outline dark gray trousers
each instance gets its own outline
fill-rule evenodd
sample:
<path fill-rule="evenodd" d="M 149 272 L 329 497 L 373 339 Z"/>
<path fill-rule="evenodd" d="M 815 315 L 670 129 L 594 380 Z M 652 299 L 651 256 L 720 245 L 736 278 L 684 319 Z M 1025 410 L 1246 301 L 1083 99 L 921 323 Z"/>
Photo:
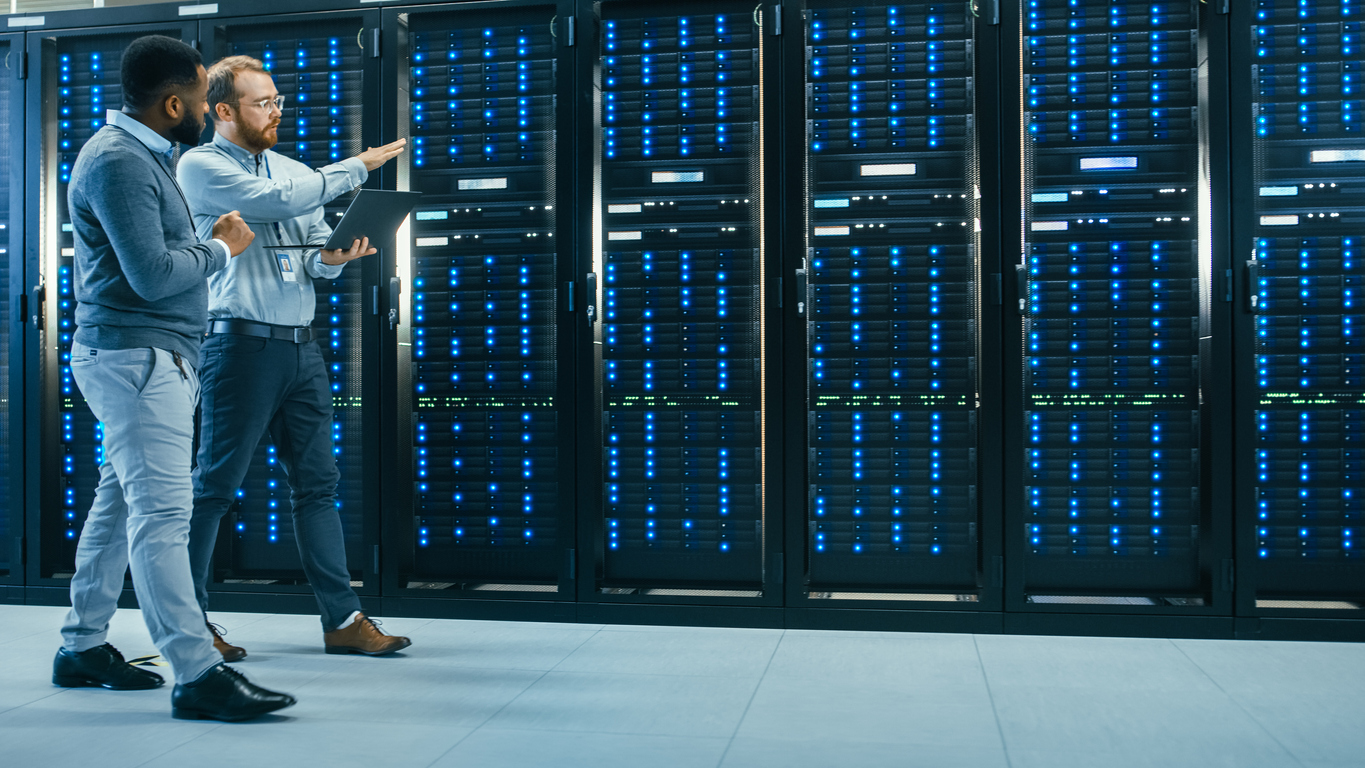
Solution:
<path fill-rule="evenodd" d="M 245 476 L 259 441 L 268 431 L 290 486 L 293 527 L 303 569 L 318 602 L 324 631 L 331 631 L 361 606 L 350 584 L 342 527 L 337 505 L 338 472 L 332 442 L 332 393 L 325 362 L 317 341 L 304 343 L 231 334 L 215 334 L 206 339 L 201 350 L 201 431 L 197 465 L 193 475 L 194 497 L 189 546 L 197 599 L 206 613 L 212 557 L 220 524 Z"/>

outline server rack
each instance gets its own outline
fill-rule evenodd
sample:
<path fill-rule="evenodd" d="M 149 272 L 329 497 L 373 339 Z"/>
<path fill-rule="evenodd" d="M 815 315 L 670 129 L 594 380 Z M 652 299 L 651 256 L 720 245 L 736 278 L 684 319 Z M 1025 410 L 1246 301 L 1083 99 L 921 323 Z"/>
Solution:
<path fill-rule="evenodd" d="M 780 527 L 766 513 L 774 499 L 763 487 L 768 474 L 766 381 L 771 370 L 762 322 L 771 308 L 767 289 L 768 253 L 775 244 L 764 240 L 765 187 L 765 89 L 770 98 L 775 82 L 762 66 L 771 49 L 763 29 L 764 9 L 745 3 L 707 2 L 676 6 L 606 2 L 597 4 L 594 83 L 595 228 L 586 312 L 593 338 L 597 428 L 585 431 L 585 446 L 601 459 L 582 507 L 602 511 L 582 527 L 582 550 L 592 553 L 589 598 L 602 602 L 744 600 L 753 603 L 781 599 L 775 590 L 764 593 L 767 543 Z"/>
<path fill-rule="evenodd" d="M 1361 195 L 1365 187 L 1365 138 L 1362 134 L 1360 93 L 1365 61 L 1361 40 L 1362 5 L 1358 2 L 1259 0 L 1236 7 L 1233 28 L 1237 31 L 1234 67 L 1244 118 L 1237 136 L 1246 171 L 1236 186 L 1250 204 L 1238 209 L 1237 248 L 1251 258 L 1238 266 L 1247 276 L 1238 309 L 1239 431 L 1237 466 L 1241 479 L 1238 499 L 1239 613 L 1262 616 L 1360 618 L 1365 607 L 1365 578 L 1360 527 L 1365 486 L 1361 481 L 1362 388 L 1360 342 L 1361 249 L 1365 244 Z"/>
<path fill-rule="evenodd" d="M 28 456 L 37 456 L 36 481 L 29 486 L 27 508 L 35 511 L 27 530 L 34 532 L 28 546 L 28 585 L 61 585 L 74 571 L 74 556 L 80 532 L 94 496 L 101 458 L 101 429 L 76 387 L 69 364 L 75 305 L 71 273 L 75 247 L 65 201 L 70 171 L 83 144 L 105 123 L 105 111 L 122 107 L 119 61 L 122 52 L 133 39 L 146 34 L 161 34 L 189 41 L 197 39 L 195 22 L 172 22 L 159 24 L 44 31 L 28 34 L 30 73 L 25 110 L 28 161 L 25 166 L 26 194 L 34 203 L 25 210 L 28 241 L 36 251 L 36 286 L 30 298 L 36 318 L 36 342 L 27 357 L 29 387 L 38 409 L 36 429 L 29 432 Z"/>
<path fill-rule="evenodd" d="M 1025 0 L 1016 8 L 1019 32 L 1022 225 L 1019 248 L 1015 376 L 1007 404 L 1012 514 L 1006 518 L 1009 606 L 1017 610 L 1228 612 L 1226 580 L 1220 578 L 1227 522 L 1212 512 L 1210 460 L 1211 393 L 1225 386 L 1209 366 L 1213 317 L 1209 166 L 1201 136 L 1209 106 L 1206 54 L 1209 7 L 1189 0 L 1156 3 Z"/>
<path fill-rule="evenodd" d="M 380 68 L 375 39 L 380 13 L 354 11 L 203 20 L 200 25 L 207 65 L 228 55 L 248 55 L 261 60 L 285 99 L 275 151 L 314 167 L 338 162 L 380 143 L 378 113 Z M 379 343 L 377 321 L 378 258 L 369 257 L 350 264 L 336 280 L 313 279 L 317 302 L 313 324 L 327 362 L 333 395 L 333 448 L 341 478 L 337 490 L 352 585 L 361 595 L 378 593 L 378 451 L 379 414 L 363 404 L 377 401 L 380 389 L 376 370 L 361 361 L 375 358 Z M 295 592 L 307 590 L 291 522 L 288 482 L 268 433 L 257 448 L 252 465 L 222 523 L 214 558 L 210 589 L 225 592 Z M 325 206 L 328 221 L 338 220 L 355 195 L 349 192 Z M 365 184 L 377 188 L 377 177 Z"/>
<path fill-rule="evenodd" d="M 24 517 L 23 491 L 24 485 L 23 462 L 15 459 L 23 456 L 24 401 L 23 356 L 28 303 L 23 254 L 24 182 L 23 126 L 24 66 L 24 38 L 22 34 L 0 34 L 0 54 L 6 64 L 0 74 L 0 135 L 4 135 L 4 146 L 0 148 L 0 284 L 6 292 L 0 299 L 0 316 L 5 319 L 0 334 L 0 585 L 22 584 Z"/>
<path fill-rule="evenodd" d="M 791 107 L 800 107 L 801 124 L 788 122 L 787 151 L 805 156 L 804 179 L 794 178 L 782 188 L 806 191 L 793 199 L 805 249 L 791 268 L 799 329 L 802 390 L 795 419 L 805 428 L 805 451 L 788 471 L 804 479 L 805 516 L 788 537 L 788 547 L 804 549 L 798 598 L 813 606 L 979 609 L 999 606 L 998 487 L 983 488 L 983 477 L 999 476 L 998 440 L 991 439 L 991 423 L 998 423 L 996 341 L 999 310 L 981 290 L 983 274 L 999 272 L 993 253 L 982 263 L 983 207 L 999 203 L 995 183 L 982 195 L 977 116 L 993 115 L 994 51 L 978 59 L 977 18 L 965 3 L 852 3 L 827 0 L 806 3 L 800 39 L 802 79 L 786 86 Z M 986 91 L 977 93 L 978 70 L 985 72 Z M 990 229 L 996 226 L 993 210 L 986 208 Z"/>
<path fill-rule="evenodd" d="M 554 601 L 573 600 L 575 453 L 574 326 L 570 319 L 574 248 L 573 49 L 567 46 L 573 3 L 479 3 L 389 12 L 385 25 L 395 29 L 397 55 L 387 80 L 397 86 L 400 135 L 410 138 L 400 169 L 398 187 L 425 194 L 397 251 L 396 376 L 396 451 L 387 584 L 397 595 Z"/>

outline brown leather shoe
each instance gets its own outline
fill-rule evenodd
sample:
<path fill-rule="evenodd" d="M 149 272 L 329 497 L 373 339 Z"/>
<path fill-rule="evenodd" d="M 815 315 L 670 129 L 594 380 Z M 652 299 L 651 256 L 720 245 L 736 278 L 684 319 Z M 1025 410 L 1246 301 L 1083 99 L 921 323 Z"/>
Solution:
<path fill-rule="evenodd" d="M 221 655 L 225 662 L 232 662 L 239 661 L 247 656 L 245 649 L 226 642 L 224 638 L 225 632 L 222 627 L 207 621 L 207 626 L 213 637 L 213 646 Z"/>
<path fill-rule="evenodd" d="M 374 656 L 385 655 L 405 648 L 412 644 L 408 637 L 387 635 L 378 628 L 378 623 L 360 613 L 355 621 L 345 628 L 324 633 L 325 653 L 334 654 L 359 653 Z"/>

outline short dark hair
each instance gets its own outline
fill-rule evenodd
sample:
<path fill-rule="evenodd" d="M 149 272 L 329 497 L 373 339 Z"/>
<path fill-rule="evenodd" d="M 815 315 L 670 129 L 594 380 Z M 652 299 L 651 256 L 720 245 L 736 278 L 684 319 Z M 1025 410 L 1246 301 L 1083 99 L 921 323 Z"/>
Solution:
<path fill-rule="evenodd" d="M 124 107 L 136 113 L 151 107 L 169 91 L 198 83 L 198 69 L 202 64 L 202 55 L 192 47 L 178 40 L 160 35 L 150 35 L 135 39 L 123 52 L 120 68 Z"/>

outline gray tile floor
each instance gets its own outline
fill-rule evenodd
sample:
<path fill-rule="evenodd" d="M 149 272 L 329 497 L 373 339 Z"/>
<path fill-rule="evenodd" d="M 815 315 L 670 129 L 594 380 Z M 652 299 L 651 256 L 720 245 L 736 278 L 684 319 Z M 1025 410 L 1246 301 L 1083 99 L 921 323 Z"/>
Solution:
<path fill-rule="evenodd" d="M 908 766 L 950 767 L 1187 766 L 1344 768 L 1365 765 L 1365 645 L 1345 644 L 678 628 L 389 619 L 385 629 L 412 637 L 415 645 L 399 658 L 325 656 L 316 618 L 290 615 L 216 614 L 232 641 L 247 647 L 251 656 L 238 666 L 255 681 L 296 694 L 301 702 L 281 716 L 238 725 L 170 719 L 167 691 L 129 692 L 54 689 L 49 677 L 62 609 L 0 605 L 0 764 L 7 767 L 233 766 L 592 766 L 706 766 Z M 155 652 L 137 611 L 119 612 L 110 640 L 130 658 Z"/>

